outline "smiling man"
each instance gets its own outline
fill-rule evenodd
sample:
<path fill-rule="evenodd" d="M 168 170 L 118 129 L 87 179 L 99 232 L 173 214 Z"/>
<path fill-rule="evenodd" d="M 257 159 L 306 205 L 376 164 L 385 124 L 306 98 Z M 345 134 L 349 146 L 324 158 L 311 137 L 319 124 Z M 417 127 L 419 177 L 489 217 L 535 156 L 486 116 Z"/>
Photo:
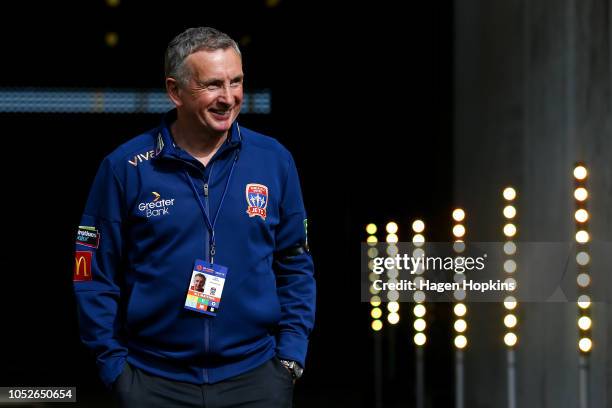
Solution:
<path fill-rule="evenodd" d="M 206 279 L 204 275 L 200 273 L 196 274 L 193 280 L 193 284 L 191 289 L 197 292 L 203 292 Z"/>
<path fill-rule="evenodd" d="M 87 232 L 89 239 L 76 241 L 74 282 L 82 341 L 95 353 L 103 382 L 113 391 L 121 406 L 250 407 L 291 407 L 294 381 L 302 375 L 315 309 L 315 287 L 313 263 L 306 244 L 306 217 L 296 167 L 290 153 L 275 140 L 240 126 L 237 121 L 243 99 L 243 75 L 240 49 L 230 37 L 212 28 L 191 28 L 175 37 L 168 46 L 165 60 L 166 90 L 176 108 L 166 114 L 161 125 L 125 143 L 105 158 L 96 176 L 81 221 L 78 238 Z M 195 274 L 206 282 L 207 294 L 195 289 L 190 279 Z M 133 158 L 148 157 L 138 162 Z"/>

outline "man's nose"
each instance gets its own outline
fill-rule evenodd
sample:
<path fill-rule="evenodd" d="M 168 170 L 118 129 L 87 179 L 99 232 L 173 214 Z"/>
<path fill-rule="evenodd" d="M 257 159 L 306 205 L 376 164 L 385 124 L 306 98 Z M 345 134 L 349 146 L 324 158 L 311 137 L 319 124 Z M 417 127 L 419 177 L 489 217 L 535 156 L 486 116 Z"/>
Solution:
<path fill-rule="evenodd" d="M 229 105 L 233 105 L 234 101 L 234 96 L 232 92 L 231 86 L 225 84 L 222 88 L 221 93 L 219 96 L 219 101 L 222 103 Z"/>

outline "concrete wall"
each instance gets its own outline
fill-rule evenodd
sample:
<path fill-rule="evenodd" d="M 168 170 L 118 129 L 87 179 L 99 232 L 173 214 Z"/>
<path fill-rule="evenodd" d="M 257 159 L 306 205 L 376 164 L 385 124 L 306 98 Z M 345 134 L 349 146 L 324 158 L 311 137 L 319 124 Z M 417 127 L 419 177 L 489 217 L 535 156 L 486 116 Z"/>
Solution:
<path fill-rule="evenodd" d="M 612 0 L 455 0 L 455 123 L 454 128 L 455 202 L 468 210 L 468 239 L 475 241 L 502 241 L 501 189 L 509 183 L 518 188 L 519 232 L 521 241 L 555 241 L 572 243 L 574 227 L 571 171 L 576 160 L 585 160 L 591 172 L 589 180 L 592 237 L 599 241 L 612 241 Z M 518 407 L 578 407 L 577 308 L 570 295 L 570 302 L 520 304 L 519 346 L 517 350 Z M 470 317 L 470 347 L 466 354 L 466 406 L 473 408 L 506 406 L 505 348 L 502 344 L 503 329 L 501 305 L 479 304 L 472 307 Z M 612 407 L 612 304 L 598 303 L 593 307 L 594 347 L 591 357 L 590 407 Z M 598 269 L 592 272 L 594 286 L 612 300 L 611 270 Z M 531 272 L 519 276 L 522 286 L 543 277 Z"/>

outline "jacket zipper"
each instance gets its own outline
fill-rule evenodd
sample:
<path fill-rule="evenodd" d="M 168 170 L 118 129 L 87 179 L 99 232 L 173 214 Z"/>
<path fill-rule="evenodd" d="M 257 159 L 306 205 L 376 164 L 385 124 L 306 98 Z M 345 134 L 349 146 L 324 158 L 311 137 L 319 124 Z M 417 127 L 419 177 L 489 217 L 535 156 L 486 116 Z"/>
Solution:
<path fill-rule="evenodd" d="M 205 356 L 209 351 L 209 334 L 210 330 L 209 325 L 209 319 L 205 317 L 204 322 L 204 330 L 205 352 Z M 204 191 L 205 205 L 206 213 L 209 214 L 209 189 L 208 180 L 204 184 Z M 211 238 L 207 236 L 205 240 L 205 255 L 207 262 L 211 262 L 210 255 L 209 240 Z M 204 383 L 208 383 L 208 370 L 204 367 L 203 372 Z"/>
<path fill-rule="evenodd" d="M 204 338 L 205 354 L 209 353 L 210 343 L 210 319 L 206 318 L 204 320 Z M 207 180 L 203 187 L 205 200 L 204 201 L 205 209 L 207 214 L 210 214 L 209 205 L 209 185 Z M 209 240 L 210 240 L 209 231 L 205 238 L 205 258 L 207 262 L 211 262 L 210 244 Z M 203 371 L 203 378 L 205 383 L 208 383 L 208 369 L 204 368 Z M 209 173 L 209 181 L 212 174 L 212 168 L 214 162 L 211 166 L 211 170 Z M 200 169 L 191 163 L 186 162 L 195 168 L 201 171 Z"/>

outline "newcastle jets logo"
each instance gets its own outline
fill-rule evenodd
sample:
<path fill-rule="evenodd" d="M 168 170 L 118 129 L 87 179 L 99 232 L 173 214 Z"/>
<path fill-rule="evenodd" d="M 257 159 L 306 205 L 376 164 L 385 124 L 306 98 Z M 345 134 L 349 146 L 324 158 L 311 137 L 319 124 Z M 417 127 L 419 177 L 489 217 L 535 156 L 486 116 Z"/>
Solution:
<path fill-rule="evenodd" d="M 246 187 L 246 198 L 248 206 L 247 210 L 247 214 L 251 217 L 260 216 L 264 221 L 266 218 L 266 211 L 268 200 L 268 188 L 261 184 L 249 183 Z"/>

